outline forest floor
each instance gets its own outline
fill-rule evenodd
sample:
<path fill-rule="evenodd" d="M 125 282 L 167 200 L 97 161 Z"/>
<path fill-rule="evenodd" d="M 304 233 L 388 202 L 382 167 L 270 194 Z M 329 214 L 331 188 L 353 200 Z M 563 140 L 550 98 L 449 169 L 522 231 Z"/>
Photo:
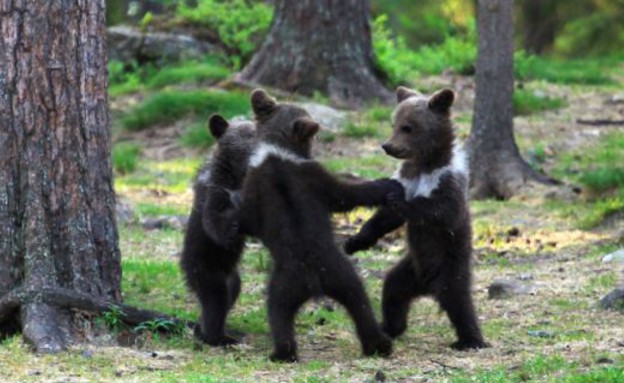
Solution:
<path fill-rule="evenodd" d="M 271 348 L 265 305 L 265 284 L 271 258 L 258 242 L 249 241 L 242 265 L 243 291 L 227 322 L 231 328 L 246 334 L 242 344 L 225 349 L 200 346 L 186 330 L 171 336 L 154 331 L 163 323 L 149 323 L 135 330 L 114 325 L 114 314 L 97 318 L 93 327 L 82 321 L 86 343 L 78 343 L 62 355 L 33 355 L 18 335 L 1 341 L 0 350 L 0 381 L 5 382 L 483 382 L 624 382 L 624 318 L 622 312 L 602 310 L 597 302 L 624 280 L 624 262 L 603 263 L 602 256 L 624 247 L 624 220 L 617 199 L 571 190 L 584 165 L 600 154 L 605 139 L 621 133 L 622 127 L 578 125 L 577 119 L 624 119 L 621 86 L 556 85 L 538 82 L 525 85 L 532 90 L 565 99 L 565 107 L 515 118 L 516 137 L 522 153 L 536 166 L 565 181 L 567 185 L 554 188 L 536 186 L 523 191 L 509 201 L 472 201 L 474 236 L 474 298 L 484 333 L 492 348 L 462 353 L 448 348 L 455 336 L 446 317 L 430 299 L 421 299 L 412 305 L 408 331 L 394 343 L 394 354 L 389 358 L 362 358 L 351 321 L 340 306 L 325 301 L 308 303 L 298 315 L 296 328 L 301 362 L 293 365 L 269 363 Z M 196 301 L 186 290 L 177 264 L 184 232 L 176 225 L 148 231 L 140 220 L 162 216 L 185 216 L 192 201 L 191 182 L 206 153 L 178 145 L 182 123 L 119 136 L 142 143 L 143 156 L 135 172 L 117 176 L 116 187 L 119 197 L 134 209 L 135 219 L 120 226 L 125 302 L 195 320 L 198 312 Z M 318 158 L 333 171 L 371 178 L 389 176 L 398 164 L 379 150 L 379 144 L 389 132 L 390 109 L 376 106 L 376 113 L 353 113 L 350 134 L 327 134 L 317 141 Z M 383 274 L 404 254 L 404 241 L 400 232 L 383 239 L 377 247 L 352 257 L 378 313 Z M 439 77 L 422 80 L 426 90 L 450 85 L 459 91 L 455 114 L 460 138 L 468 136 L 474 87 L 471 78 Z M 362 209 L 335 217 L 338 241 L 355 231 L 372 211 Z M 524 285 L 529 293 L 502 299 L 488 299 L 488 285 L 500 278 Z M 100 330 L 114 326 L 113 337 Z M 620 213 L 611 214 L 612 203 Z M 358 129 L 374 125 L 374 130 Z"/>

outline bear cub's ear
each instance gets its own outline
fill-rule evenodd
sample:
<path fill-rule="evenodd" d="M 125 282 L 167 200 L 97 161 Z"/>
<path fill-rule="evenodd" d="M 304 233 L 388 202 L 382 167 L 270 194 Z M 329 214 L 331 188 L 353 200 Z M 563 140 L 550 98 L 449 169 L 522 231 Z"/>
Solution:
<path fill-rule="evenodd" d="M 397 102 L 400 103 L 405 100 L 409 98 L 414 97 L 423 96 L 420 92 L 413 90 L 403 86 L 399 86 L 396 90 Z"/>
<path fill-rule="evenodd" d="M 445 88 L 436 92 L 429 98 L 428 105 L 429 109 L 437 113 L 441 113 L 445 114 L 449 112 L 455 98 L 455 92 L 449 88 Z"/>
<path fill-rule="evenodd" d="M 229 126 L 229 122 L 225 118 L 219 114 L 212 114 L 209 118 L 209 129 L 211 133 L 214 138 L 218 139 L 225 133 Z"/>
<path fill-rule="evenodd" d="M 309 118 L 300 118 L 294 122 L 293 133 L 294 137 L 297 141 L 304 142 L 311 139 L 320 129 L 320 125 L 315 121 Z"/>
<path fill-rule="evenodd" d="M 277 108 L 277 101 L 262 89 L 257 89 L 251 92 L 251 105 L 254 113 L 256 117 L 260 117 L 267 116 Z"/>

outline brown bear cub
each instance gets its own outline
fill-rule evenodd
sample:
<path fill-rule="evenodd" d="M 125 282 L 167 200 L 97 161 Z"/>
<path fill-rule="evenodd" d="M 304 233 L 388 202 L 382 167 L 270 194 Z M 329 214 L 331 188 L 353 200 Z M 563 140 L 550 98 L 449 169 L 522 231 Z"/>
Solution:
<path fill-rule="evenodd" d="M 487 347 L 480 330 L 471 295 L 471 220 L 467 201 L 468 171 L 464 153 L 456 143 L 450 115 L 450 109 L 454 100 L 454 92 L 449 89 L 440 90 L 428 98 L 419 93 L 400 86 L 397 91 L 398 105 L 393 114 L 393 135 L 381 146 L 387 154 L 403 161 L 394 178 L 400 181 L 405 189 L 405 196 L 397 194 L 390 197 L 389 206 L 380 209 L 362 228 L 359 233 L 345 242 L 345 251 L 350 254 L 370 247 L 382 236 L 407 222 L 408 254 L 386 276 L 382 294 L 383 330 L 394 339 L 406 330 L 408 313 L 411 301 L 425 295 L 433 296 L 447 314 L 455 329 L 458 339 L 451 347 L 462 350 Z"/>
<path fill-rule="evenodd" d="M 236 343 L 237 339 L 225 333 L 225 321 L 228 313 L 239 295 L 241 282 L 237 267 L 244 245 L 243 237 L 237 235 L 226 244 L 219 241 L 229 226 L 229 214 L 237 209 L 236 205 L 247 169 L 249 158 L 256 144 L 256 135 L 254 123 L 247 121 L 230 123 L 219 115 L 212 115 L 209 121 L 210 132 L 217 139 L 217 147 L 211 161 L 207 161 L 198 173 L 194 186 L 194 200 L 185 235 L 181 261 L 188 287 L 197 295 L 201 308 L 199 325 L 195 330 L 196 336 L 207 344 L 216 346 Z"/>
<path fill-rule="evenodd" d="M 269 250 L 273 259 L 273 266 L 268 289 L 268 312 L 271 331 L 274 342 L 274 350 L 270 357 L 274 361 L 294 362 L 298 359 L 294 328 L 294 319 L 300 307 L 311 298 L 325 295 L 336 300 L 345 307 L 353 320 L 365 355 L 390 355 L 392 347 L 391 340 L 384 334 L 375 318 L 363 286 L 350 262 L 335 244 L 332 228 L 331 212 L 352 210 L 357 205 L 376 206 L 383 204 L 391 192 L 399 195 L 404 191 L 399 182 L 388 179 L 368 182 L 350 182 L 339 180 L 311 158 L 312 141 L 320 127 L 305 110 L 294 105 L 278 103 L 262 90 L 255 90 L 250 98 L 256 121 L 259 143 L 251 158 L 242 193 L 242 203 L 238 222 L 240 232 L 258 237 Z"/>

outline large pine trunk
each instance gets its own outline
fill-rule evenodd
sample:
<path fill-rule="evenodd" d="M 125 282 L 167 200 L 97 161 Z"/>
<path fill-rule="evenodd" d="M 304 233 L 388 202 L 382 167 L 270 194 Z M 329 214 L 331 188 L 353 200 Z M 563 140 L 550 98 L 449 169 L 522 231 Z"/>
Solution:
<path fill-rule="evenodd" d="M 25 337 L 38 351 L 55 352 L 65 348 L 72 338 L 70 313 L 66 308 L 73 304 L 52 304 L 46 291 L 62 291 L 95 298 L 105 302 L 121 302 L 120 279 L 121 275 L 110 152 L 110 141 L 105 34 L 105 0 L 53 1 L 27 0 L 0 0 L 0 7 L 0 137 L 0 303 L 0 321 L 17 318 Z"/>
<path fill-rule="evenodd" d="M 548 183 L 553 183 L 551 179 L 535 171 L 522 159 L 514 138 L 513 123 L 514 56 L 513 31 L 513 0 L 479 0 L 477 13 L 478 41 L 478 54 L 476 68 L 476 91 L 474 113 L 471 132 L 468 141 L 468 150 L 470 158 L 471 192 L 473 198 L 508 198 L 512 196 L 528 182 L 532 180 Z"/>
<path fill-rule="evenodd" d="M 300 0 L 296 1 L 284 0 L 276 0 L 272 26 L 264 43 L 238 77 L 241 82 L 274 87 L 292 93 L 311 95 L 317 92 L 328 95 L 335 104 L 350 107 L 360 107 L 369 101 L 375 100 L 389 101 L 391 96 L 375 73 L 370 30 L 368 0 Z"/>

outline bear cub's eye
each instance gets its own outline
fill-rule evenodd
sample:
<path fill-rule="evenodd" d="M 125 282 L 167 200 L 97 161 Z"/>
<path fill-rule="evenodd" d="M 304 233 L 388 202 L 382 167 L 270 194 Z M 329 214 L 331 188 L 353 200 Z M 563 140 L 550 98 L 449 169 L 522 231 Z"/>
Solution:
<path fill-rule="evenodd" d="M 410 133 L 412 132 L 412 128 L 410 126 L 406 125 L 402 126 L 401 126 L 400 130 L 402 131 L 400 132 L 406 133 Z"/>

